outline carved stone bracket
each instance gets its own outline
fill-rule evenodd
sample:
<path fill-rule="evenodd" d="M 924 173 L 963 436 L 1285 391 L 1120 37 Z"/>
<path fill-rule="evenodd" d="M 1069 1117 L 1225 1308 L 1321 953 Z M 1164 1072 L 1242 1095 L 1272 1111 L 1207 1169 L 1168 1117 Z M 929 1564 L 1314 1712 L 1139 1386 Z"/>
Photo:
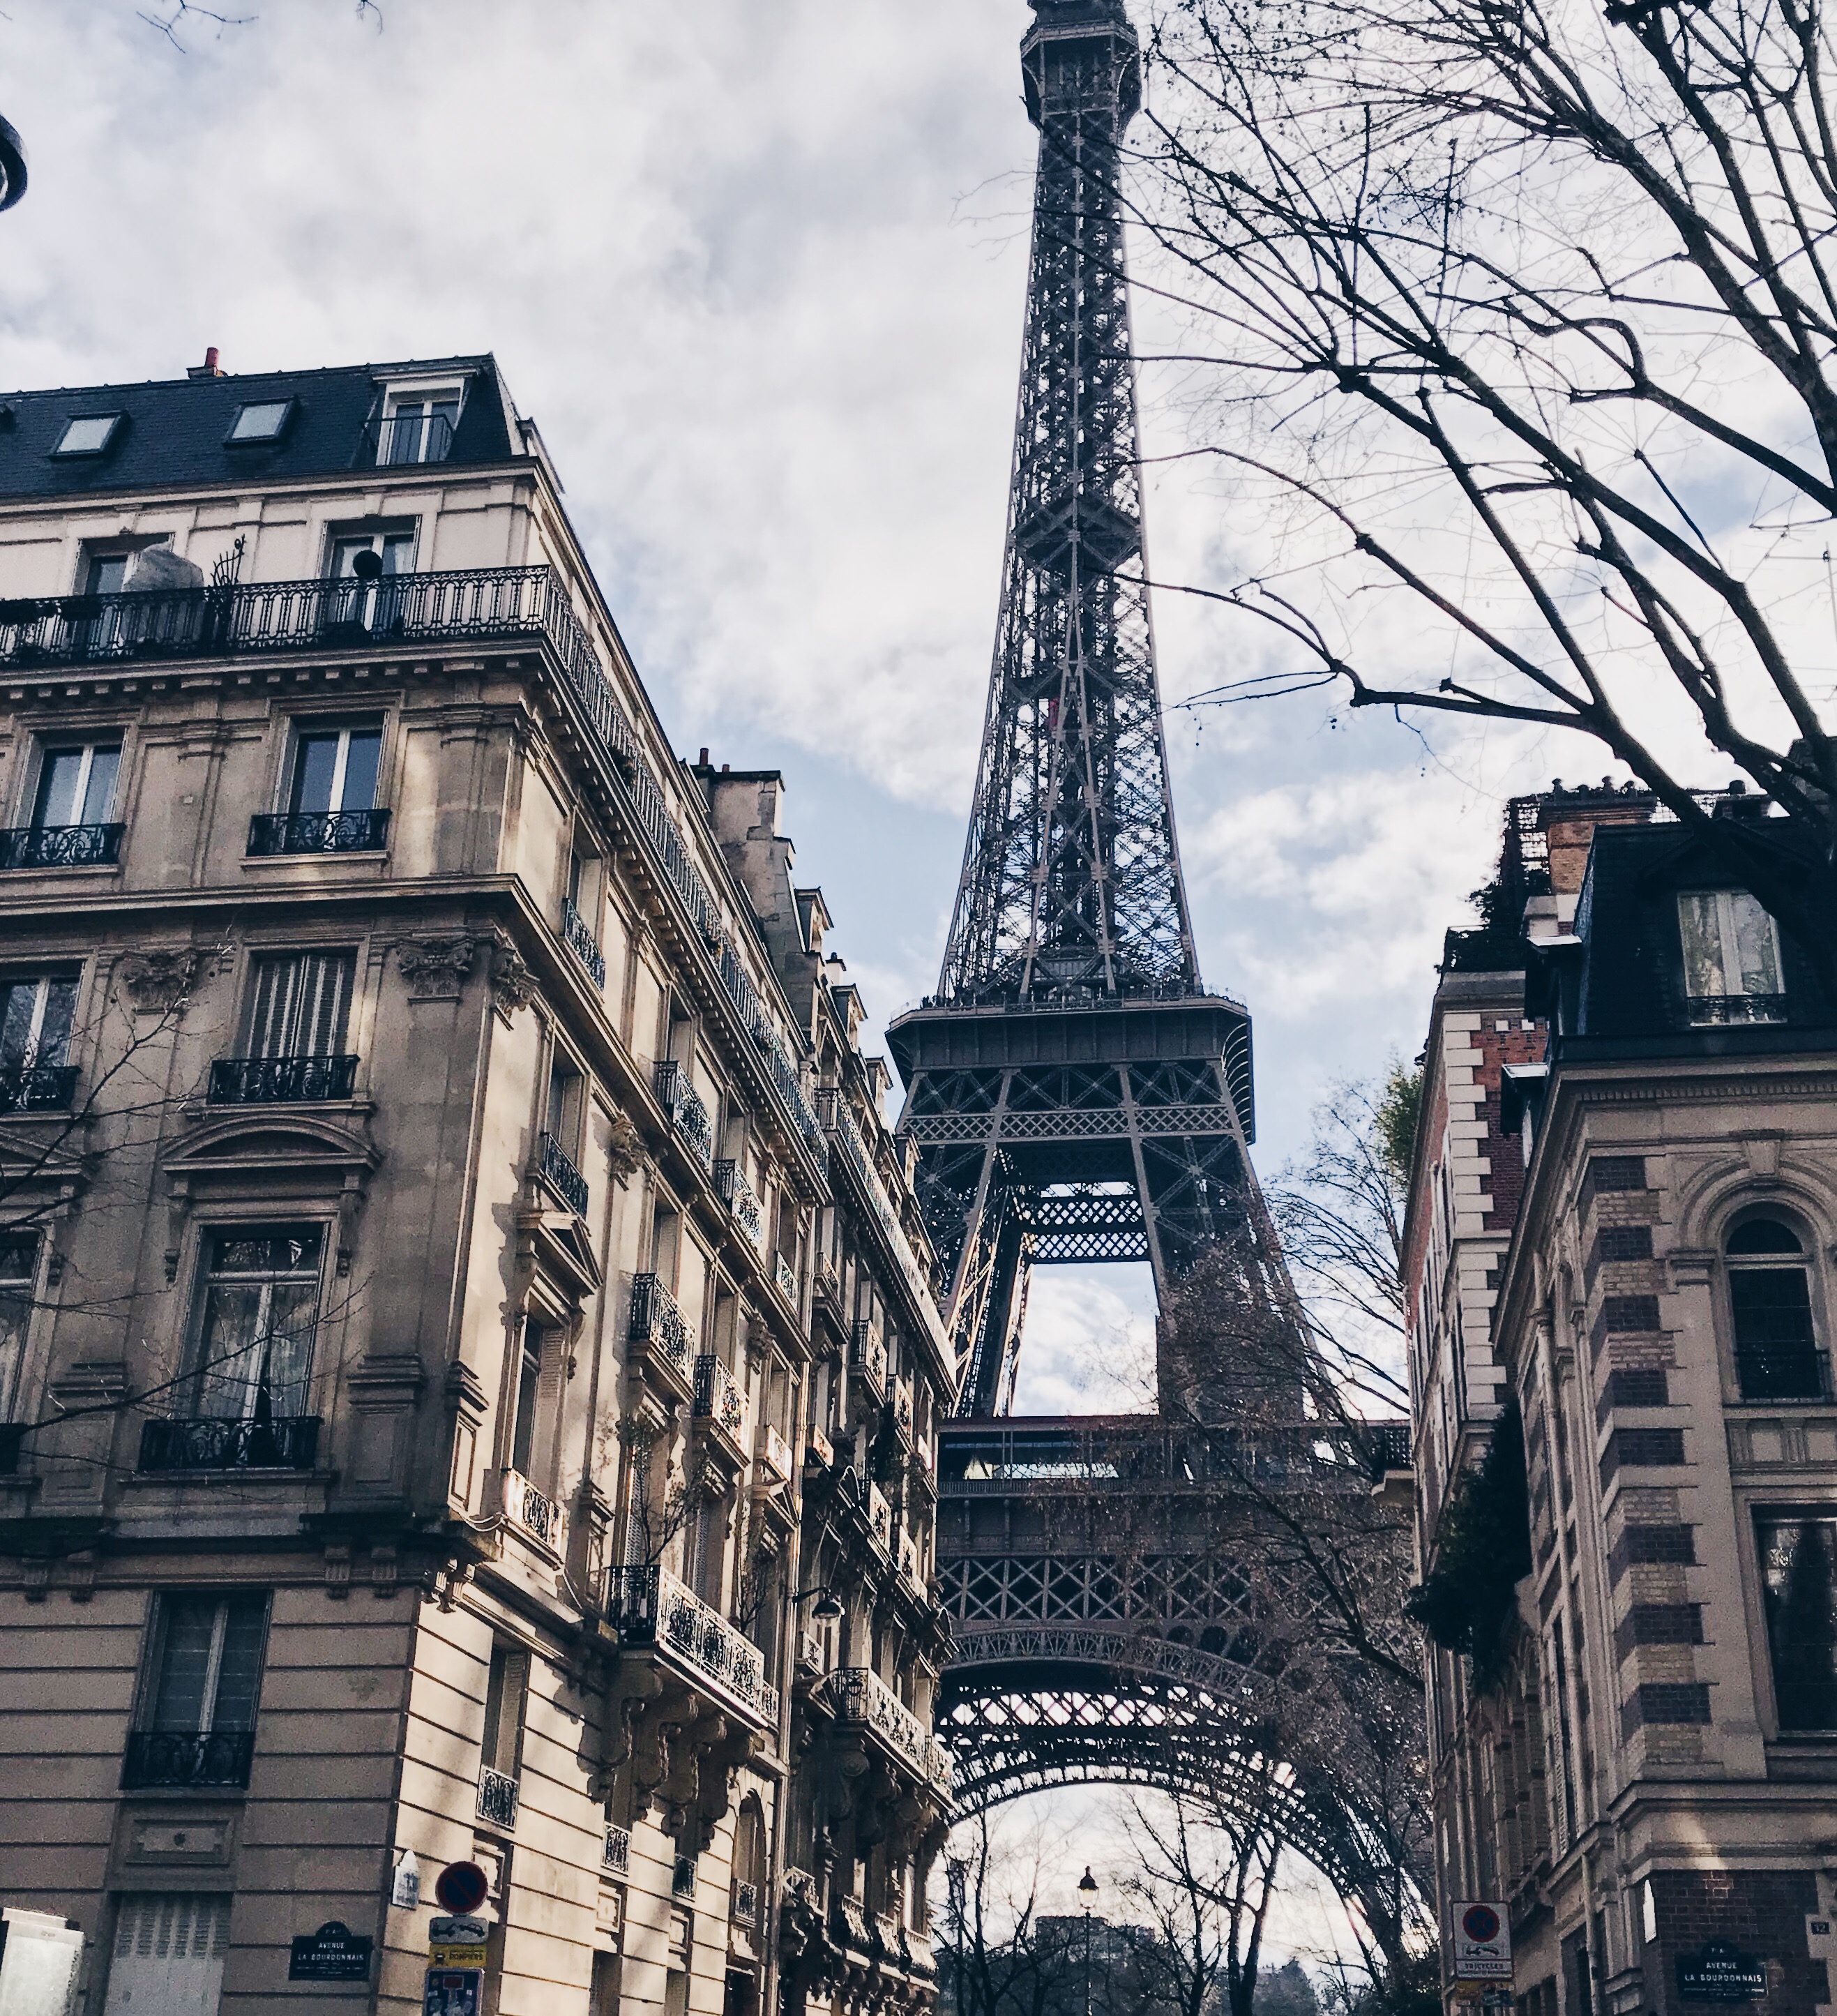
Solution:
<path fill-rule="evenodd" d="M 607 1159 L 612 1174 L 623 1188 L 647 1166 L 640 1132 L 629 1117 L 620 1112 L 613 1121 L 607 1144 Z"/>
<path fill-rule="evenodd" d="M 136 1014 L 182 1014 L 203 956 L 195 948 L 130 953 L 120 961 L 116 971 Z"/>
<path fill-rule="evenodd" d="M 534 999 L 537 992 L 534 976 L 506 933 L 494 930 L 492 938 L 491 981 L 494 1005 L 498 1013 L 508 1020 Z"/>
<path fill-rule="evenodd" d="M 410 1000 L 456 999 L 460 997 L 480 942 L 471 934 L 462 932 L 428 935 L 403 940 L 397 947 L 397 963 L 408 984 Z"/>

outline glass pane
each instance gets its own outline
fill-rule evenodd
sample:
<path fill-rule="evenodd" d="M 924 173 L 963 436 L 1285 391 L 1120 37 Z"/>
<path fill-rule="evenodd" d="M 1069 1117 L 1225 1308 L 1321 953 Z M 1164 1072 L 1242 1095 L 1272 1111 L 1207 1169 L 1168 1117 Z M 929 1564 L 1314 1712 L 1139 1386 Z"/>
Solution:
<path fill-rule="evenodd" d="M 336 766 L 339 736 L 335 733 L 300 736 L 297 747 L 289 809 L 293 813 L 321 814 L 332 810 L 332 788 Z"/>
<path fill-rule="evenodd" d="M 351 730 L 339 811 L 362 811 L 373 808 L 380 749 L 380 731 L 375 729 Z"/>
<path fill-rule="evenodd" d="M 123 592 L 129 558 L 128 555 L 99 556 L 90 560 L 84 592 L 91 596 L 113 595 Z"/>
<path fill-rule="evenodd" d="M 230 438 L 238 441 L 268 440 L 275 437 L 288 412 L 291 401 L 245 405 L 239 410 Z"/>
<path fill-rule="evenodd" d="M 119 415 L 109 415 L 70 419 L 54 452 L 60 454 L 95 453 L 106 446 Z"/>
<path fill-rule="evenodd" d="M 219 1235 L 214 1242 L 211 1273 L 215 1278 L 238 1275 L 275 1275 L 318 1273 L 320 1237 L 316 1229 L 273 1234 L 252 1233 Z"/>
<path fill-rule="evenodd" d="M 1837 1525 L 1826 1520 L 1763 1521 L 1760 1531 L 1768 1633 L 1781 1726 L 1784 1729 L 1828 1729 L 1837 1727 L 1837 1633 L 1833 1619 L 1833 1563 L 1837 1558 Z"/>
<path fill-rule="evenodd" d="M 264 1290 L 259 1283 L 233 1283 L 212 1280 L 207 1285 L 199 1351 L 196 1410 L 202 1418 L 244 1420 L 253 1410 L 261 1365 L 257 1346 L 260 1337 Z"/>
<path fill-rule="evenodd" d="M 334 543 L 331 571 L 335 578 L 350 578 L 354 577 L 354 563 L 358 555 L 374 550 L 375 541 L 370 535 L 338 538 Z"/>
<path fill-rule="evenodd" d="M 108 820 L 112 808 L 121 753 L 118 747 L 97 747 L 92 753 L 92 764 L 79 818 L 75 823 L 99 824 Z"/>
<path fill-rule="evenodd" d="M 1733 991 L 1725 985 L 1722 967 L 1720 936 L 1715 893 L 1681 893 L 1678 901 L 1686 992 L 1691 997 L 1718 997 Z"/>
<path fill-rule="evenodd" d="M 383 574 L 386 576 L 408 571 L 411 566 L 415 535 L 412 531 L 385 534 L 382 547 Z"/>
<path fill-rule="evenodd" d="M 1730 1287 L 1737 1352 L 1787 1352 L 1809 1354 L 1815 1347 L 1806 1274 L 1802 1268 L 1742 1268 L 1730 1270 Z"/>
<path fill-rule="evenodd" d="M 48 1067 L 59 1067 L 67 1063 L 76 993 L 75 981 L 67 979 L 50 979 L 43 983 L 44 1006 L 33 1062 Z"/>
<path fill-rule="evenodd" d="M 1773 920 L 1756 898 L 1743 891 L 1729 895 L 1740 973 L 1740 992 L 1750 994 L 1777 994 L 1782 992 Z"/>
<path fill-rule="evenodd" d="M 38 1006 L 38 982 L 28 981 L 10 984 L 0 989 L 0 1068 L 20 1069 L 30 1060 L 32 1053 L 33 1028 Z"/>
<path fill-rule="evenodd" d="M 277 1283 L 271 1290 L 268 1319 L 269 1327 L 264 1363 L 255 1406 L 256 1414 L 289 1418 L 306 1414 L 310 1409 L 310 1375 L 318 1302 L 317 1280 Z"/>
<path fill-rule="evenodd" d="M 533 1330 L 527 1334 L 520 1365 L 512 1461 L 513 1467 L 527 1476 L 531 1465 L 538 1414 L 542 1333 Z"/>
<path fill-rule="evenodd" d="M 419 401 L 398 403 L 389 428 L 390 448 L 386 460 L 390 463 L 407 463 L 419 460 L 425 407 Z"/>
<path fill-rule="evenodd" d="M 48 751 L 44 759 L 32 822 L 34 829 L 78 824 L 78 789 L 83 776 L 86 751 L 80 749 Z"/>
<path fill-rule="evenodd" d="M 159 1732 L 197 1733 L 205 1728 L 206 1694 L 218 1604 L 215 1597 L 196 1595 L 170 1595 L 161 1597 L 164 1631 L 160 1663 L 151 1712 L 151 1728 Z"/>
<path fill-rule="evenodd" d="M 260 1596 L 242 1596 L 228 1600 L 215 1702 L 210 1724 L 213 1731 L 246 1731 L 253 1729 L 261 1680 L 266 1617 L 266 1599 Z"/>
<path fill-rule="evenodd" d="M 0 1420 L 13 1420 L 18 1376 L 22 1364 L 32 1306 L 31 1294 L 15 1289 L 0 1292 Z"/>

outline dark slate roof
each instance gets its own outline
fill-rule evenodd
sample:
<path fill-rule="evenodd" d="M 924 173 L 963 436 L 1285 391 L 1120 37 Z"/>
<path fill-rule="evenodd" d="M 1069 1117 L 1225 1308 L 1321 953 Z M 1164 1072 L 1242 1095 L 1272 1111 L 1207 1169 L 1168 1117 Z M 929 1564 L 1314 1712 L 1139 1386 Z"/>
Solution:
<path fill-rule="evenodd" d="M 0 498 L 74 496 L 189 484 L 241 486 L 343 472 L 373 464 L 374 448 L 364 425 L 379 410 L 381 387 L 388 380 L 451 372 L 469 380 L 448 463 L 487 463 L 528 452 L 516 414 L 492 355 L 485 355 L 291 372 L 190 378 L 0 394 Z M 239 406 L 289 398 L 299 402 L 282 440 L 273 443 L 225 445 Z M 124 414 L 106 452 L 97 456 L 59 457 L 52 453 L 70 417 Z"/>

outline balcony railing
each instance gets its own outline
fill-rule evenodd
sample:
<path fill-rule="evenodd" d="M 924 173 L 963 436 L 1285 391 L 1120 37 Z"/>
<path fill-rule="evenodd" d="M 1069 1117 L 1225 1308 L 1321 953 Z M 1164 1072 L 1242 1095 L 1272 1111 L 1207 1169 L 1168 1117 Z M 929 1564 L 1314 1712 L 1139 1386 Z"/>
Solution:
<path fill-rule="evenodd" d="M 254 1737 L 253 1730 L 224 1731 L 200 1734 L 149 1731 L 133 1731 L 128 1738 L 120 1781 L 124 1791 L 165 1788 L 244 1788 L 250 1782 Z"/>
<path fill-rule="evenodd" d="M 916 1537 L 910 1532 L 902 1532 L 900 1535 L 898 1550 L 900 1573 L 911 1584 L 922 1590 L 924 1586 L 919 1568 L 919 1552 Z"/>
<path fill-rule="evenodd" d="M 841 1727 L 864 1727 L 876 1736 L 908 1767 L 922 1777 L 928 1773 L 931 1738 L 922 1724 L 872 1669 L 854 1667 L 836 1669 L 825 1678 L 819 1690 Z"/>
<path fill-rule="evenodd" d="M 954 1784 L 954 1769 L 953 1756 L 947 1744 L 933 1737 L 927 1744 L 927 1776 L 933 1784 L 939 1786 L 948 1794 Z"/>
<path fill-rule="evenodd" d="M 671 1894 L 675 1899 L 685 1900 L 693 1899 L 697 1876 L 697 1859 L 695 1856 L 680 1855 L 675 1859 L 672 1873 Z"/>
<path fill-rule="evenodd" d="M 1381 1484 L 1387 1473 L 1411 1471 L 1412 1463 L 1411 1427 L 1407 1422 L 1375 1424 L 1367 1432 L 1368 1471 L 1373 1485 Z"/>
<path fill-rule="evenodd" d="M 763 1654 L 734 1626 L 696 1597 L 669 1570 L 656 1564 L 609 1569 L 608 1610 L 624 1642 L 650 1644 L 667 1653 L 697 1682 L 759 1720 L 768 1719 Z"/>
<path fill-rule="evenodd" d="M 693 1340 L 688 1326 L 668 1291 L 656 1275 L 647 1273 L 634 1276 L 627 1330 L 627 1343 L 650 1346 L 688 1383 L 692 1380 Z"/>
<path fill-rule="evenodd" d="M 567 945 L 594 980 L 596 988 L 603 990 L 606 981 L 606 967 L 603 956 L 587 923 L 571 900 L 564 898 L 562 906 L 563 934 Z"/>
<path fill-rule="evenodd" d="M 750 1882 L 738 1881 L 735 1887 L 732 1910 L 732 1921 L 751 1929 L 757 1927 L 759 1912 L 758 1892 L 757 1886 Z"/>
<path fill-rule="evenodd" d="M 360 466 L 398 466 L 443 462 L 450 456 L 454 433 L 453 423 L 445 415 L 414 412 L 372 419 L 365 423 L 361 434 L 364 448 L 358 459 Z"/>
<path fill-rule="evenodd" d="M 1828 1355 L 1816 1348 L 1796 1348 L 1738 1350 L 1735 1356 L 1741 1399 L 1745 1402 L 1801 1401 L 1828 1402 L 1832 1399 L 1832 1380 Z"/>
<path fill-rule="evenodd" d="M 1731 1025 L 1784 1023 L 1788 1018 L 1788 996 L 1781 993 L 1747 993 L 1720 996 L 1691 996 L 1688 1000 L 1688 1020 L 1692 1026 Z"/>
<path fill-rule="evenodd" d="M 745 1407 L 744 1396 L 725 1364 L 715 1355 L 703 1355 L 696 1360 L 693 1411 L 695 1417 L 709 1420 L 731 1438 L 739 1440 L 743 1425 Z"/>
<path fill-rule="evenodd" d="M 310 1472 L 315 1465 L 321 1425 L 319 1417 L 294 1416 L 267 1419 L 149 1418 L 142 1423 L 138 1468 L 143 1474 L 264 1470 Z"/>
<path fill-rule="evenodd" d="M 879 1226 L 940 1352 L 949 1362 L 952 1352 L 936 1309 L 934 1292 L 883 1184 L 842 1091 L 829 1088 L 819 1094 L 823 1118 L 832 1145 L 840 1147 L 840 1159 Z"/>
<path fill-rule="evenodd" d="M 688 1074 L 679 1063 L 666 1060 L 656 1066 L 656 1094 L 678 1135 L 695 1159 L 712 1174 L 714 1165 L 712 1129 L 707 1108 L 690 1082 Z"/>
<path fill-rule="evenodd" d="M 822 1430 L 812 1424 L 807 1431 L 807 1446 L 809 1453 L 824 1469 L 832 1467 L 835 1460 L 835 1451 L 831 1441 Z"/>
<path fill-rule="evenodd" d="M 358 1057 L 354 1054 L 217 1059 L 211 1065 L 208 1100 L 213 1104 L 257 1104 L 319 1102 L 349 1099 L 352 1095 Z"/>
<path fill-rule="evenodd" d="M 78 1072 L 74 1066 L 41 1064 L 0 1065 L 0 1113 L 63 1112 L 72 1107 Z"/>
<path fill-rule="evenodd" d="M 892 1404 L 896 1427 L 901 1437 L 909 1445 L 912 1439 L 914 1424 L 914 1397 L 912 1384 L 910 1378 L 901 1378 L 893 1382 Z"/>
<path fill-rule="evenodd" d="M 776 1286 L 788 1303 L 796 1310 L 799 1303 L 798 1283 L 795 1267 L 782 1251 L 775 1251 L 773 1257 L 774 1277 Z"/>
<path fill-rule="evenodd" d="M 264 857 L 382 851 L 386 844 L 391 812 L 386 807 L 367 809 L 309 813 L 257 814 L 251 818 L 248 848 L 250 856 Z"/>
<path fill-rule="evenodd" d="M 584 1218 L 588 1212 L 589 1195 L 586 1179 L 571 1158 L 548 1132 L 538 1136 L 537 1173 L 542 1181 L 575 1215 Z"/>
<path fill-rule="evenodd" d="M 477 1783 L 475 1814 L 478 1819 L 507 1829 L 515 1828 L 519 1803 L 519 1787 L 516 1777 L 489 1766 L 481 1766 Z"/>
<path fill-rule="evenodd" d="M 0 870 L 116 866 L 125 826 L 117 823 L 27 827 L 0 830 Z"/>
<path fill-rule="evenodd" d="M 629 1829 L 609 1823 L 605 1827 L 602 1866 L 603 1869 L 620 1875 L 628 1875 L 630 1868 L 631 1834 Z"/>
<path fill-rule="evenodd" d="M 868 1489 L 867 1503 L 868 1521 L 872 1538 L 881 1551 L 890 1557 L 893 1549 L 893 1528 L 891 1508 L 889 1502 L 877 1485 L 870 1484 Z"/>
<path fill-rule="evenodd" d="M 558 1555 L 565 1553 L 566 1518 L 562 1509 L 516 1469 L 507 1467 L 501 1473 L 501 1503 L 504 1515 L 511 1524 Z"/>
<path fill-rule="evenodd" d="M 734 1160 L 721 1159 L 713 1162 L 712 1172 L 717 1191 L 735 1220 L 756 1249 L 763 1253 L 765 1242 L 764 1217 L 758 1199 Z"/>
<path fill-rule="evenodd" d="M 778 1485 L 790 1482 L 794 1468 L 791 1446 L 778 1429 L 768 1423 L 763 1425 L 759 1434 L 757 1457 L 761 1466 Z"/>
<path fill-rule="evenodd" d="M 886 1352 L 883 1337 L 879 1326 L 869 1320 L 860 1319 L 854 1323 L 850 1355 L 850 1369 L 862 1374 L 876 1399 L 884 1400 L 886 1391 Z"/>

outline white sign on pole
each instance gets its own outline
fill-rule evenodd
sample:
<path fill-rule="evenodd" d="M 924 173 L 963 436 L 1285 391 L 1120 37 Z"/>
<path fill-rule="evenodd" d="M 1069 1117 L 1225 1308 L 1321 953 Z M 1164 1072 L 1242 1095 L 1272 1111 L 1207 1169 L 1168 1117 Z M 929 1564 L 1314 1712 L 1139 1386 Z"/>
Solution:
<path fill-rule="evenodd" d="M 1452 1939 L 1454 1978 L 1458 1981 L 1512 1981 L 1513 1973 L 1511 1935 L 1504 1903 L 1485 1900 L 1457 1901 L 1453 1906 Z"/>

